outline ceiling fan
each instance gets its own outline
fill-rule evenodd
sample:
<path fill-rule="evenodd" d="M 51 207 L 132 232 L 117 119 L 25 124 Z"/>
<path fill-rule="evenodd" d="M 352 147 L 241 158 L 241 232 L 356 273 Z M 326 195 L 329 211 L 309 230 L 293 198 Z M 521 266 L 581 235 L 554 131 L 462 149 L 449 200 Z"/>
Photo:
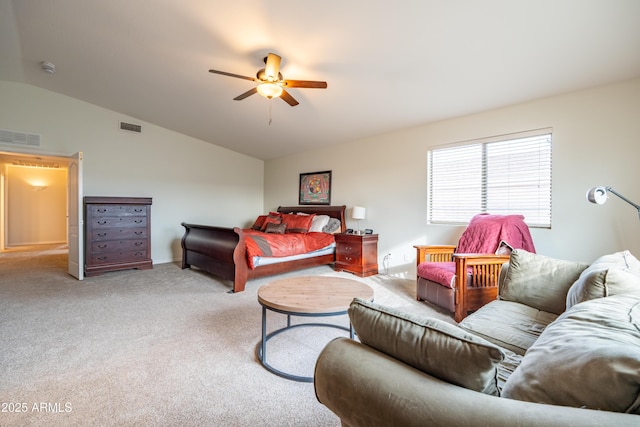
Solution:
<path fill-rule="evenodd" d="M 259 83 L 257 86 L 234 98 L 234 100 L 242 100 L 256 93 L 269 99 L 275 97 L 279 97 L 293 107 L 300 103 L 288 93 L 284 88 L 318 88 L 323 89 L 327 88 L 327 83 L 323 81 L 293 80 L 285 80 L 280 72 L 280 67 L 281 57 L 273 53 L 269 53 L 264 59 L 266 67 L 258 71 L 255 78 L 217 70 L 210 69 L 209 72 L 252 81 Z"/>

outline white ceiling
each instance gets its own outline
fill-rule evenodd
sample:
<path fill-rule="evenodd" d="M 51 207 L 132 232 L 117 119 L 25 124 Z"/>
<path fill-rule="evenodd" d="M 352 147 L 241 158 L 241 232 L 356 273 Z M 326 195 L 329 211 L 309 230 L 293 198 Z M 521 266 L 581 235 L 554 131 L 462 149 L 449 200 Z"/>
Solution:
<path fill-rule="evenodd" d="M 24 82 L 95 104 L 257 158 L 268 159 L 316 147 L 344 142 L 411 126 L 640 76 L 640 0 L 352 0 L 301 1 L 297 0 L 200 0 L 176 1 L 140 0 L 0 0 L 0 80 Z M 253 77 L 269 51 L 283 56 L 281 71 L 285 78 L 328 81 L 328 89 L 288 89 L 301 104 L 293 108 L 280 99 L 269 101 L 256 94 L 240 102 L 232 98 L 250 89 L 254 82 L 208 73 L 211 68 Z M 50 75 L 41 70 L 41 60 L 55 63 L 57 74 Z M 269 103 L 273 122 L 269 126 Z"/>

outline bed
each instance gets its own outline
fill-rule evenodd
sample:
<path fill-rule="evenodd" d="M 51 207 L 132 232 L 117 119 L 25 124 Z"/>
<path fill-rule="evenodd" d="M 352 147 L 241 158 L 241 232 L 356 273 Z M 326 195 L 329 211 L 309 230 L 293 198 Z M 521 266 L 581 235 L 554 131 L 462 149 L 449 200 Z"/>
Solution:
<path fill-rule="evenodd" d="M 202 225 L 190 224 L 182 222 L 182 226 L 186 229 L 181 241 L 182 251 L 182 269 L 196 267 L 216 276 L 233 282 L 232 292 L 243 292 L 247 281 L 256 278 L 322 265 L 335 263 L 335 245 L 324 250 L 317 250 L 312 254 L 304 256 L 284 257 L 279 259 L 273 258 L 256 263 L 247 256 L 247 242 L 250 238 L 251 230 L 236 227 L 230 228 Z M 313 215 L 326 215 L 339 221 L 339 232 L 346 231 L 345 216 L 346 206 L 282 206 L 277 209 L 277 213 L 286 214 L 291 213 Z"/>

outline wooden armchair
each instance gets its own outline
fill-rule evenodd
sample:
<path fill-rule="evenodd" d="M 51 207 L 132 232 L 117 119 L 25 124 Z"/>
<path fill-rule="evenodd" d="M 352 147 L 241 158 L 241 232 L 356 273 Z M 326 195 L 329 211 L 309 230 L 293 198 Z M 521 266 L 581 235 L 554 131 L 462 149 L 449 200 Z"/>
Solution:
<path fill-rule="evenodd" d="M 455 254 L 455 245 L 440 245 L 434 246 L 416 245 L 417 253 L 416 262 L 418 267 L 422 262 L 454 263 L 455 281 L 451 289 L 417 275 L 417 299 L 421 301 L 426 300 L 449 310 L 454 313 L 454 321 L 459 322 L 470 313 L 497 298 L 499 276 L 502 265 L 509 260 L 509 255 L 481 254 Z"/>
<path fill-rule="evenodd" d="M 460 239 L 457 246 L 451 245 L 416 245 L 417 255 L 416 259 L 417 275 L 416 291 L 418 300 L 431 302 L 453 313 L 455 321 L 459 322 L 469 313 L 478 309 L 487 303 L 497 298 L 499 276 L 502 265 L 509 260 L 510 249 L 520 248 L 532 252 L 536 251 L 523 215 L 498 215 L 480 214 L 473 217 Z"/>

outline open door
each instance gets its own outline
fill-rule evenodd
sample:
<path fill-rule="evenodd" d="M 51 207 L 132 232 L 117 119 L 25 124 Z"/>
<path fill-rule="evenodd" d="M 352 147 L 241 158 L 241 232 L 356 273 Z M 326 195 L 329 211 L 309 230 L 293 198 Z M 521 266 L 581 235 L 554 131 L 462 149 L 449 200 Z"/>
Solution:
<path fill-rule="evenodd" d="M 83 280 L 84 276 L 84 230 L 82 192 L 82 152 L 79 152 L 69 157 L 68 174 L 68 249 L 68 273 L 79 280 Z"/>

